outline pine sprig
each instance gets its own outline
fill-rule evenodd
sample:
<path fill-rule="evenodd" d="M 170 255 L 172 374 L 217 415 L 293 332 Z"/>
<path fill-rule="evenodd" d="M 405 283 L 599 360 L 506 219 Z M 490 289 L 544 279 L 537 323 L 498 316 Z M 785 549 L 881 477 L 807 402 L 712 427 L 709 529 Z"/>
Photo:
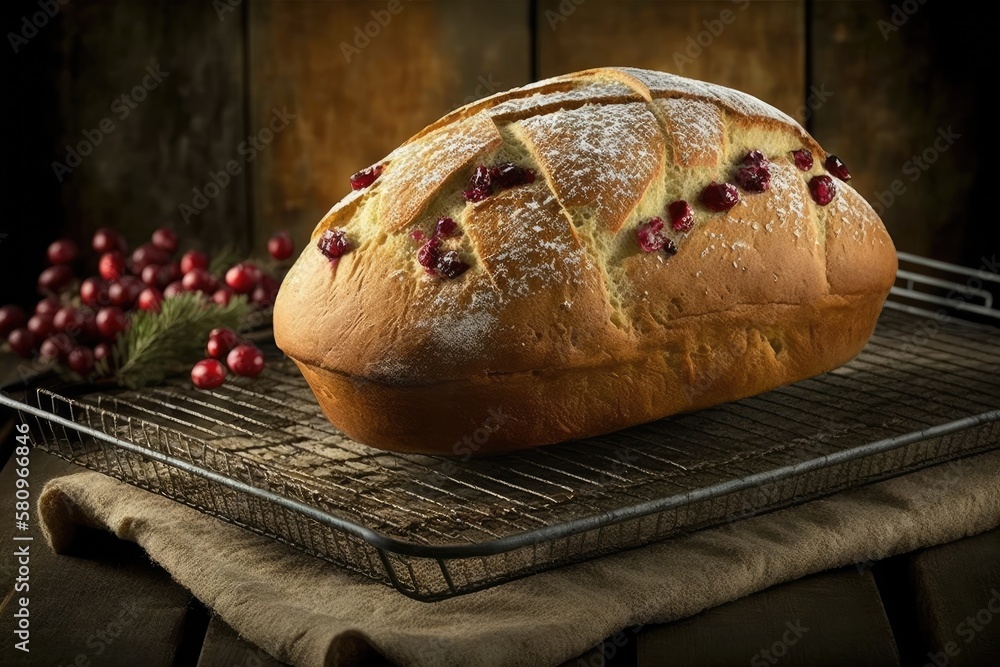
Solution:
<path fill-rule="evenodd" d="M 220 306 L 196 293 L 186 293 L 164 300 L 160 312 L 139 311 L 133 314 L 131 328 L 119 338 L 114 353 L 118 369 L 115 376 L 118 383 L 136 389 L 162 380 L 170 374 L 188 367 L 203 357 L 205 342 L 211 329 L 222 327 L 238 328 L 252 309 L 244 296 L 234 297 L 226 306 Z"/>
<path fill-rule="evenodd" d="M 208 269 L 211 274 L 216 275 L 224 275 L 227 269 L 238 263 L 247 259 L 246 252 L 240 252 L 236 246 L 232 244 L 228 244 L 213 254 Z"/>

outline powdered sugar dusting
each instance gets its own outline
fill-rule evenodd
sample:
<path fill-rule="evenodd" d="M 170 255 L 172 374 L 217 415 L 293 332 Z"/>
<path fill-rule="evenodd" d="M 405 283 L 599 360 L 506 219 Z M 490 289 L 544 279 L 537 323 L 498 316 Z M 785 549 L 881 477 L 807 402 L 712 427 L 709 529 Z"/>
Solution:
<path fill-rule="evenodd" d="M 570 107 L 585 103 L 595 103 L 621 101 L 625 99 L 639 97 L 630 87 L 615 81 L 597 81 L 585 83 L 569 90 L 535 94 L 528 97 L 507 100 L 490 109 L 485 110 L 486 114 L 496 119 L 514 116 L 522 116 L 545 110 L 556 110 L 562 105 Z"/>
<path fill-rule="evenodd" d="M 586 273 L 594 268 L 586 250 L 572 232 L 571 225 L 556 202 L 550 200 L 544 183 L 499 193 L 478 207 L 466 219 L 467 232 L 479 251 L 481 260 L 501 301 L 528 296 L 553 285 L 581 283 Z"/>
<path fill-rule="evenodd" d="M 827 215 L 836 215 L 839 229 L 849 230 L 853 239 L 859 242 L 866 242 L 871 234 L 873 246 L 876 242 L 876 239 L 881 240 L 881 234 L 876 233 L 881 227 L 876 216 L 867 204 L 855 190 L 846 184 L 837 182 L 838 192 L 828 209 Z"/>
<path fill-rule="evenodd" d="M 674 163 L 684 166 L 717 166 L 721 161 L 725 145 L 724 123 L 718 108 L 715 104 L 700 100 L 681 98 L 671 98 L 655 101 L 663 110 L 667 118 L 669 131 L 674 140 Z"/>
<path fill-rule="evenodd" d="M 809 223 L 806 195 L 801 174 L 795 166 L 782 159 L 771 163 L 771 193 L 766 207 L 774 210 L 778 218 L 780 227 L 785 228 L 791 225 L 794 236 L 799 239 L 805 231 L 805 224 Z"/>
<path fill-rule="evenodd" d="M 423 210 L 429 199 L 435 195 L 449 176 L 470 164 L 476 156 L 500 145 L 502 138 L 492 120 L 483 115 L 477 115 L 441 129 L 416 142 L 404 145 L 387 158 L 389 162 L 381 177 L 383 181 L 379 214 L 388 231 L 393 232 L 405 227 Z"/>
<path fill-rule="evenodd" d="M 560 201 L 566 207 L 594 205 L 597 215 L 607 228 L 617 231 L 660 168 L 664 149 L 663 137 L 656 119 L 643 102 L 626 104 L 590 105 L 526 119 L 520 123 Z"/>
<path fill-rule="evenodd" d="M 621 71 L 637 79 L 647 86 L 654 97 L 663 97 L 674 94 L 712 99 L 734 112 L 744 115 L 770 119 L 791 125 L 803 133 L 805 132 L 794 119 L 774 107 L 743 92 L 719 85 L 695 80 L 668 73 L 632 68 L 620 68 Z"/>
<path fill-rule="evenodd" d="M 482 308 L 472 308 L 465 310 L 444 312 L 435 317 L 418 320 L 415 325 L 417 329 L 424 328 L 429 330 L 431 340 L 438 355 L 445 359 L 458 360 L 472 358 L 483 350 L 485 343 L 490 337 L 497 325 L 497 317 L 489 310 Z"/>

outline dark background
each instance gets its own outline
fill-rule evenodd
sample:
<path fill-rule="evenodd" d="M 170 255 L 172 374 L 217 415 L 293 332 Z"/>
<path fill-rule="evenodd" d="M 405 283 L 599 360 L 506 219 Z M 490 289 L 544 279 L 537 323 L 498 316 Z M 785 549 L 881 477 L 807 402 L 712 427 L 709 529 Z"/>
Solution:
<path fill-rule="evenodd" d="M 552 75 L 601 65 L 629 65 L 670 71 L 743 89 L 801 119 L 826 149 L 841 156 L 854 173 L 853 185 L 880 210 L 899 249 L 977 267 L 1000 248 L 1000 239 L 987 178 L 987 96 L 995 78 L 988 18 L 957 3 L 911 0 L 896 2 L 595 0 L 399 0 L 399 14 L 388 14 L 389 0 L 281 1 L 277 0 L 151 1 L 17 0 L 3 4 L 4 58 L 4 213 L 0 218 L 0 302 L 31 300 L 47 242 L 66 234 L 86 243 L 94 229 L 105 225 L 119 228 L 134 246 L 161 224 L 173 225 L 190 244 L 211 250 L 230 243 L 259 254 L 273 230 L 290 228 L 300 246 L 320 216 L 348 191 L 348 175 L 382 157 L 423 126 L 466 101 Z M 61 183 L 51 166 L 107 119 L 115 126 Z M 242 169 L 201 212 L 184 221 L 181 208 L 234 158 Z M 296 116 L 249 163 L 239 145 L 266 126 L 275 108 Z M 116 98 L 129 93 L 156 66 L 169 74 L 123 119 Z M 365 43 L 358 35 L 373 19 L 372 10 L 388 21 Z M 943 153 L 933 148 L 937 135 L 949 128 L 959 136 Z M 927 150 L 935 161 L 922 169 L 911 160 Z M 718 21 L 726 10 L 735 18 L 727 25 Z"/>

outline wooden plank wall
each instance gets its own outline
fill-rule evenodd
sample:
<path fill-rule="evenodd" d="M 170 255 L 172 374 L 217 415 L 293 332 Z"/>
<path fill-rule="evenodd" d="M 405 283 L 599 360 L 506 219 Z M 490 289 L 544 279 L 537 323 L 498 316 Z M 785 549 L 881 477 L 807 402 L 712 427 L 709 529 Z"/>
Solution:
<path fill-rule="evenodd" d="M 259 250 L 275 229 L 291 228 L 300 244 L 322 214 L 348 191 L 348 175 L 380 158 L 427 123 L 465 101 L 551 75 L 604 64 L 624 64 L 665 70 L 741 88 L 804 120 L 825 146 L 842 156 L 855 173 L 855 187 L 878 204 L 900 248 L 945 259 L 972 262 L 985 245 L 996 244 L 999 225 L 987 225 L 985 178 L 980 172 L 981 143 L 975 139 L 984 122 L 983 88 L 971 63 L 983 59 L 989 40 L 972 15 L 941 3 L 914 2 L 915 14 L 894 15 L 892 0 L 837 2 L 821 0 L 337 0 L 319 1 L 253 0 L 106 2 L 69 2 L 49 30 L 56 49 L 58 112 L 51 143 L 53 160 L 107 116 L 117 127 L 58 187 L 66 231 L 83 234 L 105 223 L 118 226 L 137 242 L 158 224 L 171 223 L 210 248 L 231 241 Z M 170 76 L 120 121 L 110 108 L 116 98 L 141 83 L 147 66 L 157 64 Z M 933 145 L 939 130 L 951 127 L 962 136 L 913 182 L 906 161 Z M 193 188 L 203 189 L 235 158 L 241 170 L 198 214 L 185 216 L 179 205 L 194 203 Z M 276 109 L 294 116 L 249 161 L 240 143 L 268 128 Z M 889 206 L 878 199 L 901 178 L 906 191 Z M 51 58 L 41 38 L 23 58 Z"/>
<path fill-rule="evenodd" d="M 83 237 L 104 224 L 123 230 L 134 244 L 144 241 L 157 226 L 171 224 L 189 239 L 200 239 L 210 248 L 249 234 L 246 176 L 232 176 L 212 199 L 206 195 L 204 208 L 197 207 L 195 189 L 210 194 L 213 173 L 223 183 L 227 161 L 237 159 L 245 133 L 244 23 L 240 6 L 221 20 L 211 3 L 181 3 L 165 0 L 142 2 L 68 3 L 62 11 L 61 76 L 57 82 L 62 121 L 56 160 L 66 163 L 66 145 L 75 147 L 92 137 L 101 139 L 70 174 L 63 174 L 62 195 L 68 230 Z M 181 204 L 190 205 L 193 212 L 185 216 Z"/>
<path fill-rule="evenodd" d="M 324 212 L 349 191 L 349 175 L 377 161 L 430 122 L 467 101 L 531 81 L 528 0 L 489 2 L 443 0 L 436 2 L 346 0 L 339 2 L 257 2 L 250 5 L 249 38 L 250 44 L 251 128 L 263 127 L 275 108 L 286 108 L 297 117 L 269 150 L 264 151 L 255 174 L 255 235 L 260 243 L 275 229 L 293 228 L 297 239 L 305 239 Z"/>

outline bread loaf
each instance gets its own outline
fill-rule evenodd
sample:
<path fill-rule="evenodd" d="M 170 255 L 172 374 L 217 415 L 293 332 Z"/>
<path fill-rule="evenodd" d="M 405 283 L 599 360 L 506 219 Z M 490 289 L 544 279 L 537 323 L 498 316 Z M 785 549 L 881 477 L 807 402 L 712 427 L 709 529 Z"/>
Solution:
<path fill-rule="evenodd" d="M 659 72 L 607 67 L 565 75 L 493 96 L 452 112 L 352 179 L 353 191 L 325 215 L 281 287 L 274 313 L 275 340 L 298 365 L 331 423 L 359 442 L 390 450 L 469 455 L 512 450 L 590 436 L 744 397 L 831 370 L 854 357 L 867 342 L 896 272 L 894 244 L 873 209 L 847 184 L 848 171 L 789 116 L 742 92 Z"/>

